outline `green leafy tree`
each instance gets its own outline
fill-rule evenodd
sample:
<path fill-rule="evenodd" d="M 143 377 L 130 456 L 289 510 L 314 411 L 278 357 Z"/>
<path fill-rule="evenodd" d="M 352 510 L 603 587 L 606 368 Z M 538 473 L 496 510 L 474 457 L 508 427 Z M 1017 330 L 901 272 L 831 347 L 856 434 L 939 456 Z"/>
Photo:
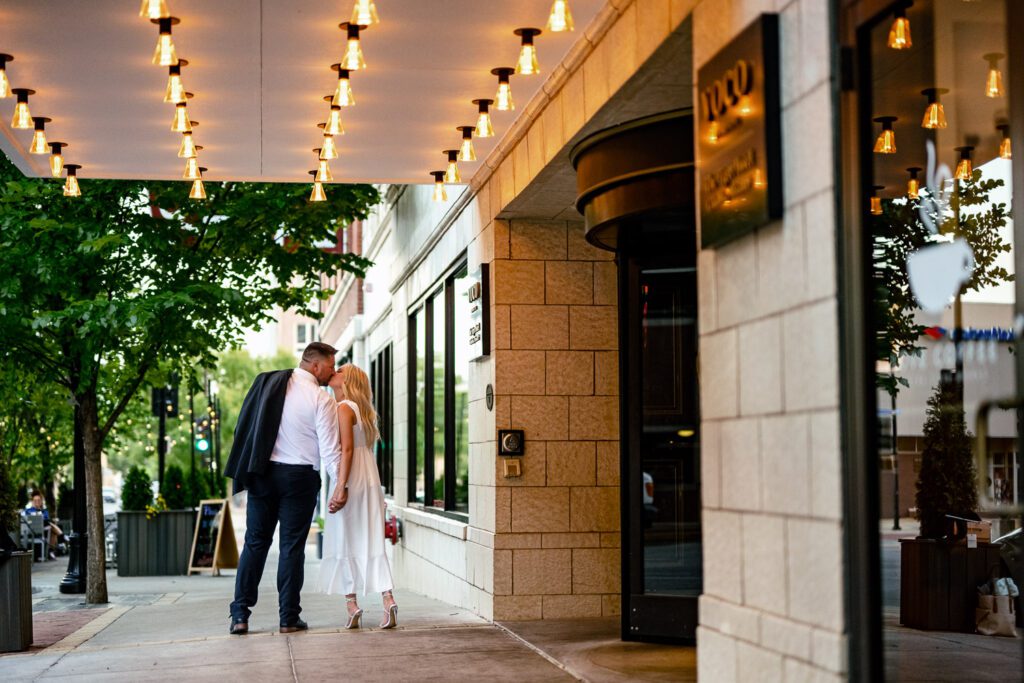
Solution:
<path fill-rule="evenodd" d="M 18 504 L 13 481 L 10 475 L 11 467 L 9 458 L 5 455 L 0 456 L 0 533 L 15 529 L 18 522 Z"/>
<path fill-rule="evenodd" d="M 145 511 L 153 502 L 152 481 L 144 469 L 140 467 L 133 467 L 125 477 L 122 489 L 122 511 Z"/>
<path fill-rule="evenodd" d="M 198 469 L 191 469 L 189 475 L 187 482 L 187 498 L 189 507 L 197 507 L 200 501 L 210 497 L 208 477 Z"/>
<path fill-rule="evenodd" d="M 166 467 L 164 479 L 160 484 L 160 491 L 166 502 L 168 509 L 173 510 L 181 510 L 186 508 L 188 498 L 184 474 L 179 466 L 172 464 Z"/>
<path fill-rule="evenodd" d="M 0 353 L 3 362 L 36 367 L 72 400 L 85 455 L 86 530 L 90 539 L 102 539 L 101 455 L 106 441 L 126 408 L 161 364 L 199 363 L 212 367 L 217 351 L 240 341 L 241 330 L 261 325 L 274 307 L 317 315 L 309 304 L 328 295 L 319 289 L 320 275 L 345 270 L 361 273 L 368 262 L 357 256 L 320 248 L 326 242 L 334 243 L 337 231 L 353 219 L 364 217 L 378 197 L 374 187 L 361 185 L 334 186 L 328 202 L 308 203 L 304 184 L 207 183 L 208 201 L 188 201 L 182 182 L 83 180 L 81 198 L 63 198 L 60 184 L 48 179 L 25 178 L 5 159 L 0 159 Z M 102 542 L 89 543 L 87 603 L 107 602 L 106 572 Z"/>

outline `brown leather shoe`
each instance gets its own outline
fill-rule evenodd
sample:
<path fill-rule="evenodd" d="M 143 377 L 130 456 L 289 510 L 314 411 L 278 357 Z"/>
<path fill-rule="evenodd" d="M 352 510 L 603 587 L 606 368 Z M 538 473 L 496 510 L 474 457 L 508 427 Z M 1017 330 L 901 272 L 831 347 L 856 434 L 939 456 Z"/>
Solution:
<path fill-rule="evenodd" d="M 299 618 L 294 624 L 287 626 L 281 625 L 279 629 L 281 633 L 291 633 L 308 630 L 308 624 Z"/>
<path fill-rule="evenodd" d="M 229 630 L 229 633 L 233 635 L 244 635 L 248 633 L 248 626 L 247 622 L 232 618 Z"/>

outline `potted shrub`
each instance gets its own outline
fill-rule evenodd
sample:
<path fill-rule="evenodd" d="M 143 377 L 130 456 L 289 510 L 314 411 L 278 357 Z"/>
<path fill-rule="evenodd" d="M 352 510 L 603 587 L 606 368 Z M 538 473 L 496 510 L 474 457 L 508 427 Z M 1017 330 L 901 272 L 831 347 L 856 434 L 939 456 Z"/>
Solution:
<path fill-rule="evenodd" d="M 22 651 L 27 649 L 33 640 L 32 620 L 31 583 L 32 553 L 18 549 L 8 532 L 17 529 L 18 519 L 17 500 L 9 474 L 9 462 L 4 458 L 0 458 L 0 532 L 3 536 L 0 546 L 0 595 L 5 596 L 0 602 L 0 652 Z"/>
<path fill-rule="evenodd" d="M 161 492 L 154 501 L 150 477 L 141 467 L 133 467 L 126 476 L 122 492 L 122 511 L 118 513 L 118 576 L 131 576 L 186 575 L 195 523 L 195 512 L 190 509 L 184 509 L 186 497 L 184 478 L 179 468 L 172 466 L 167 469 Z M 168 509 L 168 502 L 165 496 L 169 496 L 178 509 Z"/>

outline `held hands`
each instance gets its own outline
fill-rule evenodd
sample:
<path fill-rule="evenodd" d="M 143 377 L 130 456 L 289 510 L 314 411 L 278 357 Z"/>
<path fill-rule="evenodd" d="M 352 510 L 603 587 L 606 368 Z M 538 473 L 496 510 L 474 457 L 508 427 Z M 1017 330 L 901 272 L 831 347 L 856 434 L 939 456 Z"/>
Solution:
<path fill-rule="evenodd" d="M 333 514 L 340 510 L 346 505 L 348 497 L 348 492 L 346 486 L 338 486 L 328 503 L 328 511 Z"/>

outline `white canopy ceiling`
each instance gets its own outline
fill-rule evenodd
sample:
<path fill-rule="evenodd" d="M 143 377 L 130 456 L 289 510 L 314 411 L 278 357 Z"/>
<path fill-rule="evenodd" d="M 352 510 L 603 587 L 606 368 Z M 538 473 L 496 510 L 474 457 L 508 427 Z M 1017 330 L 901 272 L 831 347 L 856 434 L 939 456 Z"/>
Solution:
<path fill-rule="evenodd" d="M 326 120 L 329 106 L 321 98 L 333 92 L 338 77 L 328 67 L 343 55 L 344 35 L 337 25 L 350 17 L 353 0 L 167 0 L 171 14 L 182 20 L 172 31 L 179 57 L 190 62 L 182 71 L 185 88 L 196 95 L 188 104 L 203 165 L 210 179 L 308 182 L 321 136 L 315 124 Z M 474 98 L 493 98 L 497 81 L 490 68 L 514 65 L 520 49 L 515 27 L 545 27 L 552 0 L 375 0 L 382 22 L 363 32 L 362 43 L 368 68 L 351 75 L 357 106 L 341 110 L 347 134 L 338 138 L 340 158 L 330 164 L 336 182 L 428 183 L 428 171 L 445 168 L 441 149 L 456 148 L 461 138 L 454 126 L 475 124 Z M 181 135 L 170 131 L 174 106 L 163 102 L 168 70 L 150 63 L 158 32 L 156 26 L 138 15 L 138 0 L 10 0 L 0 4 L 0 52 L 15 56 L 6 67 L 12 86 L 36 89 L 29 102 L 32 115 L 53 118 L 46 128 L 48 140 L 68 142 L 67 161 L 84 165 L 80 177 L 180 179 L 184 162 L 176 157 Z M 603 0 L 570 0 L 577 28 L 573 33 L 545 33 L 536 39 L 542 74 L 512 77 L 513 92 L 519 112 L 604 4 Z M 0 100 L 0 146 L 27 175 L 47 176 L 47 156 L 27 154 L 31 132 L 10 129 L 14 98 Z M 509 127 L 517 112 L 493 113 L 497 137 L 475 141 L 481 161 Z M 475 164 L 463 165 L 464 181 L 473 174 Z"/>

